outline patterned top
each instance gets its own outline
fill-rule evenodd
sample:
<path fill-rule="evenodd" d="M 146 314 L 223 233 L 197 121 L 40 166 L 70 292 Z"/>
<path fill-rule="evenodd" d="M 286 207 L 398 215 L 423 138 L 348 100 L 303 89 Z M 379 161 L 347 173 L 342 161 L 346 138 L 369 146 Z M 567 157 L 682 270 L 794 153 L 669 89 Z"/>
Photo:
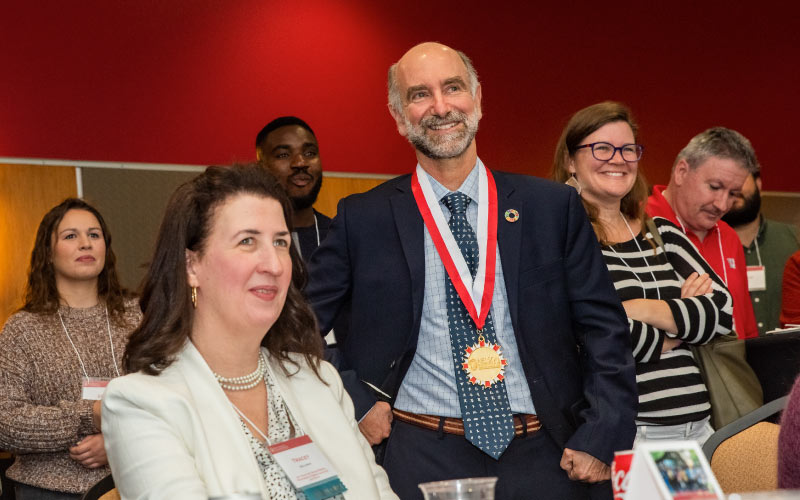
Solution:
<path fill-rule="evenodd" d="M 637 423 L 673 425 L 697 421 L 711 414 L 707 390 L 688 344 L 705 344 L 716 335 L 729 333 L 732 325 L 732 299 L 721 280 L 679 228 L 666 219 L 655 216 L 653 220 L 663 241 L 664 247 L 656 245 L 649 231 L 646 239 L 637 234 L 637 239 L 602 248 L 603 256 L 621 301 L 643 298 L 664 300 L 668 304 L 678 329 L 677 334 L 673 335 L 640 321 L 629 319 L 639 396 Z M 681 298 L 681 287 L 691 272 L 708 273 L 713 280 L 711 293 L 702 296 Z M 660 352 L 666 336 L 683 340 L 679 346 L 665 353 Z"/>
<path fill-rule="evenodd" d="M 241 424 L 263 474 L 270 500 L 306 500 L 306 495 L 296 490 L 264 443 L 253 435 L 243 420 Z M 265 375 L 268 399 L 268 427 L 267 436 L 272 443 L 279 443 L 305 434 L 288 409 L 276 386 L 268 369 Z M 344 500 L 343 495 L 335 495 L 331 500 Z"/>
<path fill-rule="evenodd" d="M 75 347 L 70 344 L 57 314 L 43 314 L 20 311 L 9 317 L 0 335 L 0 448 L 17 453 L 15 462 L 7 472 L 7 477 L 24 484 L 66 493 L 81 494 L 109 473 L 108 467 L 88 469 L 69 457 L 69 448 L 88 435 L 98 433 L 92 422 L 92 400 L 82 400 L 83 371 L 75 349 L 79 354 L 90 377 L 115 377 L 117 373 L 113 362 L 104 303 L 88 308 L 59 307 L 59 311 Z M 124 304 L 123 324 L 117 324 L 112 315 L 110 324 L 117 367 L 122 371 L 122 358 L 128 335 L 140 323 L 141 315 L 136 299 L 127 299 Z"/>

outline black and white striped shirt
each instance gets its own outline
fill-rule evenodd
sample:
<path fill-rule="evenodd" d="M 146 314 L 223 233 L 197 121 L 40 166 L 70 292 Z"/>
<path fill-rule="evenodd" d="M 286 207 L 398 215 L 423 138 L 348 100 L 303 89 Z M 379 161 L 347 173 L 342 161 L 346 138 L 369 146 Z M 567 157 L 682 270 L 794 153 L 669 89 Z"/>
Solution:
<path fill-rule="evenodd" d="M 660 425 L 674 425 L 699 420 L 711 414 L 707 390 L 691 351 L 686 344 L 705 344 L 716 335 L 728 333 L 732 327 L 732 299 L 724 284 L 680 229 L 667 219 L 656 217 L 654 221 L 663 242 L 663 248 L 655 243 L 649 231 L 646 239 L 639 235 L 634 240 L 603 247 L 603 256 L 621 301 L 644 298 L 665 300 L 672 312 L 678 331 L 675 336 L 646 323 L 629 319 L 639 395 L 637 422 Z M 702 296 L 681 298 L 681 286 L 692 272 L 709 274 L 712 279 L 712 292 Z M 683 340 L 682 344 L 670 351 L 660 353 L 666 335 Z"/>

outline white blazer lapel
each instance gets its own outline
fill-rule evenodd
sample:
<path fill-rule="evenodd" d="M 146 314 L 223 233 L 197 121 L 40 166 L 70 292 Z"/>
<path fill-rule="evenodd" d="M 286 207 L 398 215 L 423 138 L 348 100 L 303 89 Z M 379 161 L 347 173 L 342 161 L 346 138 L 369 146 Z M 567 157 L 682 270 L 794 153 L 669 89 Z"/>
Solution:
<path fill-rule="evenodd" d="M 244 433 L 241 428 L 240 419 L 204 359 L 191 342 L 187 342 L 183 352 L 179 356 L 176 367 L 183 376 L 187 387 L 192 396 L 204 434 L 209 453 L 214 459 L 213 469 L 220 491 L 213 491 L 213 484 L 206 475 L 210 496 L 260 491 L 263 498 L 268 498 L 262 473 Z"/>

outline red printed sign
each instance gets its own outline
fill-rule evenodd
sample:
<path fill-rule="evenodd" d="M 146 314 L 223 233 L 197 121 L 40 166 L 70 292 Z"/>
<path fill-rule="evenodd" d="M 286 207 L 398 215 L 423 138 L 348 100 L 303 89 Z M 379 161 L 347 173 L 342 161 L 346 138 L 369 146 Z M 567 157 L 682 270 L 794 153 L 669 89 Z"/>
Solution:
<path fill-rule="evenodd" d="M 614 500 L 625 500 L 627 488 L 630 481 L 630 477 L 628 473 L 630 469 L 634 453 L 632 449 L 624 451 L 615 452 L 615 456 L 611 466 L 611 474 L 612 488 L 614 496 Z"/>

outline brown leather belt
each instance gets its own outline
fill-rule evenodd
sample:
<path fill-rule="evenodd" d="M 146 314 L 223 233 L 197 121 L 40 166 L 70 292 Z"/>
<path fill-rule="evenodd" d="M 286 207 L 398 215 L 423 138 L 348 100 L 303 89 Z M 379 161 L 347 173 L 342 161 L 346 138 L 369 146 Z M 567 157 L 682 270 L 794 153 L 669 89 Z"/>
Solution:
<path fill-rule="evenodd" d="M 462 419 L 412 413 L 396 409 L 392 409 L 393 414 L 396 419 L 403 422 L 430 430 L 463 436 L 465 433 Z M 541 424 L 536 414 L 513 414 L 515 437 L 523 436 L 532 434 L 536 432 L 541 428 Z"/>

